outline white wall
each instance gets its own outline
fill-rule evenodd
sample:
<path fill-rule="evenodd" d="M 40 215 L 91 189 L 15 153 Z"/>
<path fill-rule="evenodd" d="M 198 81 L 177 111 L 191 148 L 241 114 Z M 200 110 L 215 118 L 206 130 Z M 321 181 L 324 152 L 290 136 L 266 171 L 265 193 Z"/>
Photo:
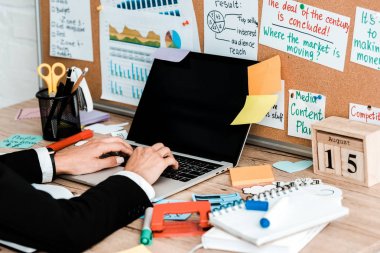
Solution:
<path fill-rule="evenodd" d="M 36 69 L 37 67 L 37 44 L 35 6 L 35 0 L 0 0 L 0 90 L 0 108 L 6 106 L 24 101 L 34 97 L 38 89 L 38 81 Z"/>

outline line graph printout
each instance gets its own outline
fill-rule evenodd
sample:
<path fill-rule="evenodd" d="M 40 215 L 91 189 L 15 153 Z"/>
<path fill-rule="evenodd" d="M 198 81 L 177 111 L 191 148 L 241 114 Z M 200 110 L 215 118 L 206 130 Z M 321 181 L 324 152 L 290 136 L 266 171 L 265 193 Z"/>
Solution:
<path fill-rule="evenodd" d="M 257 60 L 258 42 L 258 0 L 238 0 L 216 1 L 204 0 L 204 49 L 206 53 L 245 59 Z"/>
<path fill-rule="evenodd" d="M 100 34 L 102 86 L 102 94 L 101 98 L 109 100 L 137 106 L 141 96 L 153 62 L 152 54 L 160 47 L 173 48 L 180 48 L 189 50 L 193 50 L 194 45 L 193 41 L 191 25 L 182 26 L 182 18 L 173 16 L 167 16 L 151 13 L 126 12 L 115 8 L 104 7 L 100 14 Z"/>
<path fill-rule="evenodd" d="M 350 18 L 336 13 L 331 12 L 291 0 L 264 0 L 263 3 L 260 34 L 260 44 L 265 45 L 302 58 L 340 71 L 344 71 L 344 67 L 349 29 L 350 31 Z"/>

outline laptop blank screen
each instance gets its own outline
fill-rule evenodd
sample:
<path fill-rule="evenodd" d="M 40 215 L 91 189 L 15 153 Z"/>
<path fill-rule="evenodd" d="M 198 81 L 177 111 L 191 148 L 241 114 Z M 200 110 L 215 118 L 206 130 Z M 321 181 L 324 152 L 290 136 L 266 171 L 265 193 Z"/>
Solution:
<path fill-rule="evenodd" d="M 230 126 L 230 124 L 238 114 L 243 107 L 248 94 L 247 67 L 257 62 L 196 53 L 191 52 L 179 63 L 175 63 L 156 59 L 153 65 L 128 135 L 128 140 L 132 140 L 138 143 L 149 145 L 159 142 L 163 143 L 174 151 L 220 161 L 230 162 L 236 165 L 245 142 L 246 137 L 249 130 L 249 125 Z"/>

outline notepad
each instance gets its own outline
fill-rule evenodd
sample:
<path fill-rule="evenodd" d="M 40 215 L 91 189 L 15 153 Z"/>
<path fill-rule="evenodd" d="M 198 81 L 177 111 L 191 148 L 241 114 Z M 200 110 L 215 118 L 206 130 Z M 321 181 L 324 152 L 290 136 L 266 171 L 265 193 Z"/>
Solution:
<path fill-rule="evenodd" d="M 236 187 L 245 186 L 250 186 L 256 184 L 266 183 L 274 181 L 274 178 L 271 165 L 263 165 L 259 166 L 255 166 L 241 167 L 231 168 L 230 171 L 232 186 Z"/>
<path fill-rule="evenodd" d="M 297 253 L 307 245 L 327 224 L 323 224 L 312 228 L 305 231 L 301 232 L 295 234 L 267 244 L 259 247 L 251 243 L 236 237 L 215 227 L 206 232 L 202 237 L 202 243 L 204 248 L 207 249 L 228 250 L 229 251 L 243 253 L 253 253 L 257 252 L 264 253 Z"/>
<path fill-rule="evenodd" d="M 280 199 L 285 196 L 289 197 L 289 203 L 281 213 L 281 217 L 273 224 L 267 228 L 262 228 L 259 224 L 260 219 L 264 216 L 265 212 L 246 210 L 244 204 L 241 204 L 223 209 L 219 211 L 215 211 L 210 214 L 210 223 L 219 228 L 237 237 L 259 246 L 264 244 L 305 230 L 319 225 L 327 223 L 348 214 L 349 210 L 341 205 L 341 198 L 342 194 L 341 190 L 335 187 L 326 185 L 311 185 L 306 187 L 294 189 L 286 189 L 278 191 L 266 197 L 270 204 L 270 209 Z"/>

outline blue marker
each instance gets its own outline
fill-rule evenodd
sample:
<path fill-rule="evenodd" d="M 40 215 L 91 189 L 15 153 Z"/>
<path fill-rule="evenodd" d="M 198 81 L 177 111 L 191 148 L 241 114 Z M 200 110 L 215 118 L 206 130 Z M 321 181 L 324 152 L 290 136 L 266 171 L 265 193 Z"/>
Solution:
<path fill-rule="evenodd" d="M 245 203 L 246 209 L 249 210 L 264 211 L 268 211 L 268 209 L 269 203 L 267 201 L 263 201 L 247 200 Z"/>
<path fill-rule="evenodd" d="M 152 219 L 153 209 L 152 207 L 148 207 L 145 211 L 145 214 L 143 226 L 141 233 L 140 242 L 141 243 L 144 245 L 151 245 L 153 241 L 152 231 L 150 225 Z"/>
<path fill-rule="evenodd" d="M 287 206 L 289 201 L 289 197 L 282 197 L 282 198 L 278 200 L 260 220 L 260 224 L 262 228 L 267 228 L 272 225 L 272 223 L 276 224 L 278 220 L 279 220 L 283 217 L 281 217 L 282 210 L 286 209 Z"/>

